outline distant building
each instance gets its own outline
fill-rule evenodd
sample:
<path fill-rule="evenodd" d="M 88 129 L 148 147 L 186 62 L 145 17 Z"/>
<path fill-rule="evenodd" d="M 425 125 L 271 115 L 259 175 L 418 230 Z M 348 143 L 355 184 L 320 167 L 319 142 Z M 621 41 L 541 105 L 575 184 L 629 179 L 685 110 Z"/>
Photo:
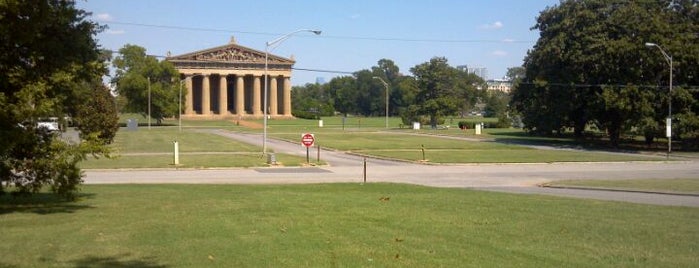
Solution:
<path fill-rule="evenodd" d="M 499 91 L 503 92 L 508 93 L 511 91 L 512 85 L 511 81 L 506 80 L 502 79 L 491 79 L 486 81 L 487 82 L 488 90 Z"/>
<path fill-rule="evenodd" d="M 281 57 L 239 45 L 231 38 L 231 42 L 225 45 L 193 52 L 177 56 L 170 56 L 165 59 L 172 63 L 180 74 L 182 81 L 187 89 L 183 102 L 184 108 L 182 117 L 189 119 L 255 118 L 263 118 L 265 113 L 263 112 L 264 96 L 268 95 L 268 115 L 272 118 L 293 118 L 291 111 L 291 81 L 292 67 L 295 62 L 293 59 Z M 269 94 L 263 94 L 263 87 L 269 88 Z M 269 80 L 268 86 L 264 80 Z"/>
<path fill-rule="evenodd" d="M 465 71 L 469 73 L 475 74 L 485 80 L 489 79 L 488 78 L 488 73 L 487 68 L 483 67 L 468 67 L 468 65 L 461 65 L 456 67 L 458 70 Z"/>

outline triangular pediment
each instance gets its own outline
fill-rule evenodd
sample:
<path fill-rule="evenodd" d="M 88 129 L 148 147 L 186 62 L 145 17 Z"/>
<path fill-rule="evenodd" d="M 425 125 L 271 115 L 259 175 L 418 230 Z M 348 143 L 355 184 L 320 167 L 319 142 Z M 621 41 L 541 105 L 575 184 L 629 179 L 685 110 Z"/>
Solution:
<path fill-rule="evenodd" d="M 198 51 L 171 57 L 167 57 L 167 60 L 174 63 L 181 62 L 199 62 L 226 63 L 233 64 L 237 63 L 246 64 L 265 64 L 265 53 L 257 50 L 238 45 L 234 43 L 231 43 L 226 45 Z M 268 63 L 276 65 L 293 65 L 295 61 L 290 59 L 270 54 L 268 56 Z"/>

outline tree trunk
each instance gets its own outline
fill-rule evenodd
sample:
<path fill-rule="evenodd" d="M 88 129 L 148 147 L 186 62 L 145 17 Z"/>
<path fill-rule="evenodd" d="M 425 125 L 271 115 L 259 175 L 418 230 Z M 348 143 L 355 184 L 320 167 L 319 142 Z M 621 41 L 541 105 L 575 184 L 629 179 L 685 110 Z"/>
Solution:
<path fill-rule="evenodd" d="M 610 124 L 608 128 L 608 133 L 611 144 L 614 148 L 617 148 L 619 144 L 620 137 L 621 123 L 617 120 L 613 120 Z"/>

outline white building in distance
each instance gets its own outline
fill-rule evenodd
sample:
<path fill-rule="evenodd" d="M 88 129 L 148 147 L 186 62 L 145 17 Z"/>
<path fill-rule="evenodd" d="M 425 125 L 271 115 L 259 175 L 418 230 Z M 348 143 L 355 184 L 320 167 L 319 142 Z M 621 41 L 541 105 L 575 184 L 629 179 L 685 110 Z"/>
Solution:
<path fill-rule="evenodd" d="M 488 88 L 489 91 L 493 90 L 494 91 L 499 91 L 503 92 L 508 93 L 511 91 L 512 86 L 512 82 L 508 80 L 500 79 L 491 79 L 486 81 Z"/>

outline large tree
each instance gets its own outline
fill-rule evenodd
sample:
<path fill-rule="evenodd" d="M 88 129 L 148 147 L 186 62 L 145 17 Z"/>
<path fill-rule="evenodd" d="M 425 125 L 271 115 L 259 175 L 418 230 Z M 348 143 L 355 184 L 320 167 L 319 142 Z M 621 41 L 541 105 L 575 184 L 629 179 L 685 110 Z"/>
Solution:
<path fill-rule="evenodd" d="M 310 84 L 310 83 L 303 86 L 297 86 L 293 87 L 291 92 L 292 106 L 292 114 L 296 117 L 310 119 L 317 119 L 321 116 L 332 116 L 335 111 L 331 97 L 323 86 L 318 84 Z"/>
<path fill-rule="evenodd" d="M 697 1 L 630 1 L 596 0 L 574 1 L 566 0 L 541 12 L 533 29 L 540 30 L 540 38 L 525 58 L 526 78 L 515 87 L 512 104 L 524 117 L 523 121 L 529 130 L 541 133 L 559 132 L 569 127 L 574 129 L 576 136 L 581 136 L 587 125 L 593 123 L 606 130 L 615 146 L 623 133 L 639 128 L 654 129 L 648 122 L 654 121 L 656 126 L 661 124 L 668 98 L 667 83 L 667 66 L 664 59 L 655 48 L 649 48 L 644 45 L 648 41 L 659 44 L 670 54 L 674 56 L 675 85 L 696 85 L 697 75 L 698 43 L 696 17 Z M 632 106 L 641 114 L 626 112 Z"/>
<path fill-rule="evenodd" d="M 113 65 L 116 69 L 116 74 L 112 81 L 116 86 L 116 91 L 127 100 L 126 111 L 139 113 L 148 117 L 149 105 L 149 96 L 150 98 L 150 113 L 151 117 L 157 119 L 159 124 L 165 117 L 178 115 L 178 99 L 180 87 L 179 74 L 172 64 L 167 61 L 159 61 L 156 57 L 146 54 L 146 49 L 140 46 L 127 44 L 119 50 L 119 55 L 113 61 Z"/>
<path fill-rule="evenodd" d="M 43 117 L 54 117 L 75 116 L 78 104 L 84 102 L 93 88 L 85 85 L 99 80 L 106 71 L 100 57 L 100 53 L 94 37 L 103 27 L 87 20 L 89 13 L 75 8 L 74 1 L 33 1 L 7 0 L 0 3 L 0 193 L 5 193 L 7 185 L 16 193 L 30 193 L 39 191 L 44 185 L 49 185 L 53 191 L 67 198 L 75 197 L 82 175 L 77 163 L 85 158 L 87 153 L 104 152 L 105 147 L 100 145 L 96 136 L 88 136 L 84 142 L 78 144 L 68 143 L 58 138 L 56 134 L 37 127 L 37 121 Z"/>
<path fill-rule="evenodd" d="M 354 77 L 348 76 L 335 77 L 327 84 L 323 85 L 326 89 L 334 103 L 334 107 L 336 111 L 346 115 L 351 114 L 358 113 L 359 110 L 357 104 L 358 92 L 355 88 L 355 81 Z"/>
<path fill-rule="evenodd" d="M 437 127 L 438 121 L 441 117 L 454 114 L 458 110 L 459 102 L 458 98 L 455 98 L 460 90 L 460 86 L 464 86 L 459 79 L 459 70 L 448 65 L 447 59 L 443 57 L 434 57 L 430 61 L 415 66 L 410 70 L 414 74 L 417 85 L 418 91 L 416 98 L 416 103 L 410 106 L 408 110 L 415 112 L 421 115 L 425 115 L 429 117 L 430 124 L 433 128 Z"/>

